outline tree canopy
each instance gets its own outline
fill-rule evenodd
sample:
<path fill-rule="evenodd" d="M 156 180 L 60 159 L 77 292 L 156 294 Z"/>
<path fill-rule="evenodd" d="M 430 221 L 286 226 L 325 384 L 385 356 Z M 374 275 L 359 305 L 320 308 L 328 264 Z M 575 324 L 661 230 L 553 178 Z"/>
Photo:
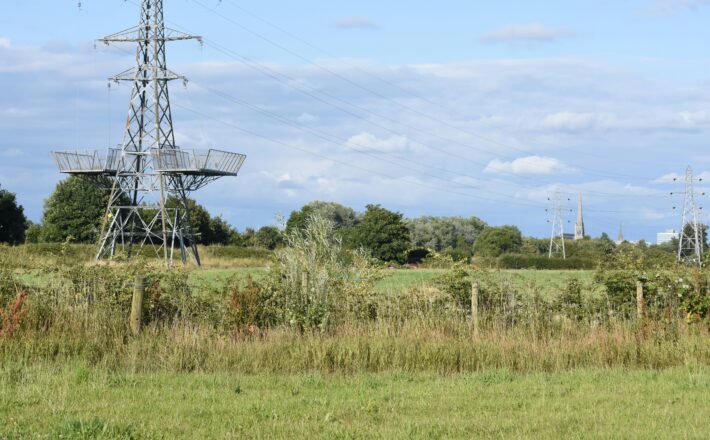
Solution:
<path fill-rule="evenodd" d="M 286 234 L 296 228 L 304 231 L 309 218 L 314 215 L 318 215 L 332 222 L 333 226 L 336 230 L 343 228 L 352 227 L 356 222 L 356 215 L 353 209 L 334 202 L 314 201 L 303 206 L 300 210 L 291 212 L 286 224 Z"/>
<path fill-rule="evenodd" d="M 486 223 L 476 217 L 465 218 L 461 217 L 432 217 L 428 216 L 409 220 L 407 223 L 410 231 L 412 248 L 421 248 L 432 249 L 438 252 L 458 250 L 472 252 L 474 244 L 479 235 L 486 227 Z"/>
<path fill-rule="evenodd" d="M 410 239 L 409 230 L 403 218 L 403 214 L 390 211 L 378 205 L 368 205 L 366 211 L 360 220 L 352 229 L 349 238 L 352 243 L 370 251 L 372 256 L 382 261 L 403 263 L 406 258 L 405 254 L 409 247 Z"/>
<path fill-rule="evenodd" d="M 257 247 L 266 249 L 273 250 L 280 246 L 284 241 L 283 235 L 279 229 L 273 226 L 264 226 L 257 231 L 254 237 L 254 241 Z"/>
<path fill-rule="evenodd" d="M 519 253 L 523 244 L 523 239 L 521 231 L 516 226 L 502 226 L 500 227 L 490 227 L 485 229 L 479 236 L 475 245 L 475 251 L 476 255 L 487 257 L 497 257 L 506 253 Z"/>
<path fill-rule="evenodd" d="M 69 238 L 79 242 L 92 242 L 97 240 L 102 219 L 106 211 L 109 195 L 107 188 L 111 188 L 111 183 L 107 179 L 82 176 L 70 176 L 57 184 L 55 190 L 45 203 L 40 237 L 42 241 L 51 242 L 61 242 Z"/>
<path fill-rule="evenodd" d="M 0 188 L 0 243 L 7 243 L 15 245 L 24 242 L 25 238 L 25 231 L 28 225 L 27 219 L 24 213 L 24 208 L 16 202 L 16 195 L 4 189 Z"/>

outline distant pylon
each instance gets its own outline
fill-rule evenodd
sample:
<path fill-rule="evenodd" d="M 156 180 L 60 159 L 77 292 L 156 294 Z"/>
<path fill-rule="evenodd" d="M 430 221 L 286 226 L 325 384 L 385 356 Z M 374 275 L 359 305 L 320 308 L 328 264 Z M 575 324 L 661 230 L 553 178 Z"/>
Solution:
<path fill-rule="evenodd" d="M 566 259 L 566 252 L 564 228 L 564 222 L 562 197 L 559 191 L 556 191 L 552 197 L 548 199 L 552 204 L 552 208 L 547 210 L 552 219 L 547 221 L 552 224 L 552 229 L 549 250 L 548 258 L 552 258 L 556 255 L 561 255 L 563 259 Z"/>
<path fill-rule="evenodd" d="M 703 242 L 704 238 L 699 212 L 702 208 L 698 207 L 696 201 L 695 180 L 692 167 L 689 165 L 686 171 L 685 184 L 684 199 L 678 251 L 678 260 L 681 262 L 687 262 L 698 266 L 702 265 L 704 246 Z"/>
<path fill-rule="evenodd" d="M 582 240 L 585 238 L 585 228 L 583 214 L 583 201 L 582 194 L 580 191 L 579 196 L 577 214 L 577 221 L 575 225 L 575 238 L 574 236 L 575 241 Z"/>

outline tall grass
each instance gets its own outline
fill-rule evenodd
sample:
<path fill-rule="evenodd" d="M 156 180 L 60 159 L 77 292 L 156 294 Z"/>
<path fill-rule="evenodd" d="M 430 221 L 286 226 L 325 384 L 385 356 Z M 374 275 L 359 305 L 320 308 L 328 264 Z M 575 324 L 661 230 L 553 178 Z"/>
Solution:
<path fill-rule="evenodd" d="M 543 330 L 519 327 L 511 329 L 487 328 L 474 337 L 466 321 L 448 319 L 441 321 L 411 320 L 404 323 L 378 322 L 344 324 L 326 334 L 316 332 L 298 333 L 286 327 L 258 331 L 248 336 L 232 337 L 210 326 L 187 322 L 149 326 L 139 338 L 129 337 L 120 317 L 97 327 L 76 322 L 55 327 L 49 331 L 27 331 L 19 338 L 5 339 L 0 346 L 0 364 L 15 364 L 84 362 L 90 366 L 113 371 L 147 372 L 154 371 L 180 372 L 297 373 L 318 371 L 343 373 L 408 371 L 413 372 L 461 373 L 503 368 L 521 372 L 554 372 L 580 368 L 663 368 L 696 364 L 710 364 L 710 347 L 707 330 L 682 324 L 637 326 L 630 323 L 622 323 L 596 328 L 575 324 L 567 324 Z"/>
<path fill-rule="evenodd" d="M 710 364 L 706 273 L 686 274 L 673 269 L 648 277 L 648 319 L 637 321 L 628 305 L 634 305 L 636 272 L 625 270 L 600 272 L 594 280 L 581 281 L 572 276 L 556 295 L 543 295 L 533 279 L 523 286 L 489 273 L 457 265 L 434 281 L 394 293 L 382 294 L 373 289 L 379 270 L 362 255 L 342 252 L 329 224 L 314 218 L 306 231 L 296 232 L 288 240 L 289 246 L 275 254 L 272 267 L 262 280 L 229 279 L 219 283 L 189 284 L 190 269 L 168 271 L 142 262 L 119 265 L 86 265 L 55 257 L 18 259 L 18 250 L 0 249 L 0 329 L 11 328 L 0 335 L 0 365 L 14 364 L 82 362 L 101 369 L 128 371 L 185 371 L 259 373 L 414 371 L 452 373 L 504 368 L 513 371 L 560 371 L 579 368 L 661 368 L 693 364 Z M 134 338 L 128 328 L 133 280 L 136 273 L 145 274 L 148 285 L 144 311 L 144 333 Z M 481 329 L 474 333 L 469 315 L 471 282 L 480 284 Z"/>

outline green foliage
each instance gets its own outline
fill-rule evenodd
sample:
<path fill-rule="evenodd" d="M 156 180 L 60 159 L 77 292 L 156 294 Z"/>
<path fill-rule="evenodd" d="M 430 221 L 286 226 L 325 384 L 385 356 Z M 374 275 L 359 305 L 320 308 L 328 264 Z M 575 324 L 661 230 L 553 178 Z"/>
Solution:
<path fill-rule="evenodd" d="M 284 240 L 282 232 L 278 228 L 271 226 L 264 226 L 257 231 L 254 237 L 254 242 L 257 247 L 270 250 L 274 250 L 283 244 Z"/>
<path fill-rule="evenodd" d="M 699 237 L 702 249 L 704 254 L 707 254 L 708 248 L 708 226 L 700 223 L 699 228 L 700 230 Z M 682 249 L 682 257 L 688 259 L 693 259 L 695 255 L 693 249 Z M 689 237 L 693 237 L 693 225 L 689 223 L 684 226 L 684 234 Z"/>
<path fill-rule="evenodd" d="M 449 270 L 435 279 L 433 284 L 453 299 L 461 311 L 465 312 L 471 308 L 471 294 L 473 281 L 472 276 L 468 267 L 460 263 L 453 263 Z"/>
<path fill-rule="evenodd" d="M 490 257 L 497 257 L 505 253 L 519 253 L 523 243 L 523 239 L 520 230 L 514 226 L 504 226 L 500 227 L 489 227 L 483 230 L 476 241 L 474 250 L 477 256 Z"/>
<path fill-rule="evenodd" d="M 63 242 L 69 240 L 84 243 L 97 241 L 102 219 L 106 211 L 111 183 L 108 179 L 83 176 L 71 176 L 57 184 L 56 189 L 45 203 L 40 240 L 47 242 Z"/>
<path fill-rule="evenodd" d="M 16 202 L 16 195 L 0 187 L 0 243 L 5 243 L 15 245 L 25 242 L 25 231 L 27 227 L 27 219 L 24 214 L 24 208 Z"/>
<path fill-rule="evenodd" d="M 207 234 L 204 238 L 203 243 L 211 245 L 226 245 L 230 243 L 232 236 L 232 227 L 220 216 L 215 216 L 210 219 L 209 226 L 209 230 L 205 233 Z"/>
<path fill-rule="evenodd" d="M 293 211 L 289 217 L 286 224 L 286 232 L 291 233 L 295 229 L 305 229 L 311 216 L 317 215 L 327 219 L 332 222 L 335 230 L 352 227 L 356 222 L 356 215 L 354 210 L 350 208 L 334 202 L 315 201 L 303 206 L 299 211 Z"/>
<path fill-rule="evenodd" d="M 35 244 L 40 242 L 42 231 L 41 225 L 30 222 L 28 222 L 29 224 L 27 229 L 25 233 L 25 243 Z"/>
<path fill-rule="evenodd" d="M 406 253 L 410 242 L 409 231 L 401 213 L 393 212 L 376 205 L 368 205 L 367 210 L 358 224 L 353 228 L 348 240 L 353 247 L 361 247 L 370 252 L 373 257 L 381 261 L 402 263 L 406 262 Z"/>
<path fill-rule="evenodd" d="M 184 201 L 173 195 L 171 195 L 166 198 L 165 207 L 169 209 L 178 209 L 183 213 L 185 203 L 189 212 L 189 225 L 193 234 L 197 236 L 196 241 L 201 244 L 210 244 L 213 237 L 211 226 L 211 218 L 209 212 L 201 205 L 197 203 L 194 199 L 188 198 Z"/>
<path fill-rule="evenodd" d="M 217 245 L 200 247 L 200 252 L 203 257 L 208 257 L 228 259 L 254 259 L 267 261 L 273 258 L 273 252 L 262 248 L 254 248 L 231 245 L 227 246 Z"/>
<path fill-rule="evenodd" d="M 260 289 L 254 282 L 251 276 L 248 276 L 245 286 L 235 280 L 229 283 L 231 287 L 225 308 L 224 325 L 233 335 L 237 336 L 245 332 L 252 333 L 256 330 L 256 324 L 265 322 L 268 317 L 262 316 L 264 308 L 262 307 L 261 300 Z"/>
<path fill-rule="evenodd" d="M 496 260 L 496 266 L 501 269 L 525 269 L 548 270 L 571 270 L 594 269 L 597 265 L 595 261 L 590 259 L 583 259 L 574 257 L 565 259 L 557 258 L 550 259 L 546 256 L 540 256 L 517 254 L 505 254 L 500 256 Z"/>
<path fill-rule="evenodd" d="M 346 318 L 371 316 L 372 312 L 370 296 L 373 292 L 373 286 L 378 276 L 378 271 L 373 268 L 365 256 L 357 252 L 349 256 L 353 263 L 348 264 L 343 253 L 340 240 L 337 236 L 330 221 L 318 216 L 313 216 L 308 220 L 305 230 L 295 229 L 285 235 L 286 247 L 276 252 L 277 263 L 271 270 L 269 275 L 260 287 L 269 318 L 266 323 L 273 325 L 286 324 L 301 330 L 319 328 L 322 332 Z"/>
<path fill-rule="evenodd" d="M 586 316 L 584 296 L 582 291 L 583 287 L 579 280 L 575 278 L 570 278 L 567 283 L 561 294 L 557 300 L 557 308 L 568 318 L 576 321 L 580 321 Z"/>
<path fill-rule="evenodd" d="M 197 203 L 194 199 L 188 198 L 184 202 L 179 198 L 171 194 L 166 200 L 166 208 L 184 211 L 184 205 L 186 204 L 189 211 L 189 222 L 192 232 L 196 235 L 196 239 L 199 244 L 210 245 L 223 245 L 232 244 L 233 237 L 235 232 L 229 224 L 220 216 L 211 217 L 210 214 L 205 207 Z"/>
<path fill-rule="evenodd" d="M 0 438 L 8 440 L 41 439 L 81 440 L 280 439 L 405 439 L 418 440 L 480 438 L 575 439 L 702 439 L 706 431 L 710 402 L 707 396 L 710 368 L 692 365 L 675 368 L 634 368 L 622 365 L 585 368 L 599 352 L 567 345 L 562 353 L 556 341 L 543 340 L 535 346 L 540 352 L 518 347 L 516 335 L 498 343 L 436 334 L 430 341 L 397 336 L 388 339 L 351 337 L 295 339 L 290 347 L 278 346 L 274 341 L 230 342 L 229 346 L 241 346 L 243 353 L 230 353 L 228 357 L 243 366 L 252 361 L 268 368 L 249 374 L 239 374 L 240 368 L 234 367 L 209 373 L 188 374 L 152 369 L 148 371 L 109 371 L 91 367 L 86 380 L 74 385 L 73 367 L 49 363 L 19 367 L 5 364 L 0 367 L 0 402 L 9 402 L 0 407 Z M 634 338 L 624 344 L 613 344 L 620 362 L 627 354 L 633 359 Z M 553 372 L 519 372 L 539 358 L 540 365 L 559 368 Z M 297 371 L 303 365 L 294 358 L 312 356 L 313 366 Z M 271 354 L 273 367 L 256 359 Z M 667 342 L 656 348 L 656 354 L 673 344 Z M 382 373 L 370 373 L 366 367 L 376 368 L 381 365 Z M 277 374 L 276 369 L 290 365 L 294 368 Z M 586 353 L 588 362 L 578 362 Z M 420 354 L 420 362 L 411 362 Z"/>
<path fill-rule="evenodd" d="M 411 246 L 414 248 L 431 249 L 438 252 L 445 252 L 460 258 L 470 257 L 473 253 L 473 246 L 480 233 L 485 229 L 486 223 L 476 217 L 465 218 L 461 217 L 421 217 L 407 221 L 411 239 Z"/>

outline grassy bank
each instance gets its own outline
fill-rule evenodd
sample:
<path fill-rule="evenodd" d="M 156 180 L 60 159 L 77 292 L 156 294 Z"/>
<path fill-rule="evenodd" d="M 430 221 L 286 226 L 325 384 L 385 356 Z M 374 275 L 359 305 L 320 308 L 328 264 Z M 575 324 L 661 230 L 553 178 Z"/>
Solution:
<path fill-rule="evenodd" d="M 357 323 L 343 325 L 324 334 L 318 332 L 298 333 L 289 328 L 231 334 L 196 324 L 149 327 L 137 338 L 130 337 L 120 322 L 102 329 L 77 323 L 47 332 L 25 332 L 22 337 L 4 341 L 0 347 L 0 365 L 24 366 L 48 362 L 60 365 L 81 362 L 100 370 L 120 372 L 230 372 L 236 374 L 296 374 L 305 372 L 350 374 L 404 372 L 451 374 L 503 369 L 518 372 L 564 372 L 580 368 L 614 368 L 655 369 L 672 368 L 691 364 L 710 365 L 710 347 L 707 330 L 682 324 L 637 326 L 631 323 L 619 323 L 597 328 L 582 324 L 563 323 L 535 326 L 519 326 L 509 329 L 489 327 L 475 337 L 466 321 L 452 318 L 424 319 L 401 322 Z"/>
<path fill-rule="evenodd" d="M 555 374 L 516 374 L 503 369 L 474 374 L 444 376 L 416 373 L 340 375 L 304 374 L 295 375 L 175 374 L 164 373 L 112 374 L 73 364 L 60 367 L 38 364 L 20 370 L 0 368 L 0 438 L 17 439 L 33 438 L 160 439 L 185 438 L 302 438 L 315 439 L 350 438 L 354 439 L 395 438 L 431 439 L 444 438 L 698 438 L 707 438 L 707 415 L 710 411 L 710 370 L 703 367 L 686 367 L 663 371 L 579 370 Z"/>

